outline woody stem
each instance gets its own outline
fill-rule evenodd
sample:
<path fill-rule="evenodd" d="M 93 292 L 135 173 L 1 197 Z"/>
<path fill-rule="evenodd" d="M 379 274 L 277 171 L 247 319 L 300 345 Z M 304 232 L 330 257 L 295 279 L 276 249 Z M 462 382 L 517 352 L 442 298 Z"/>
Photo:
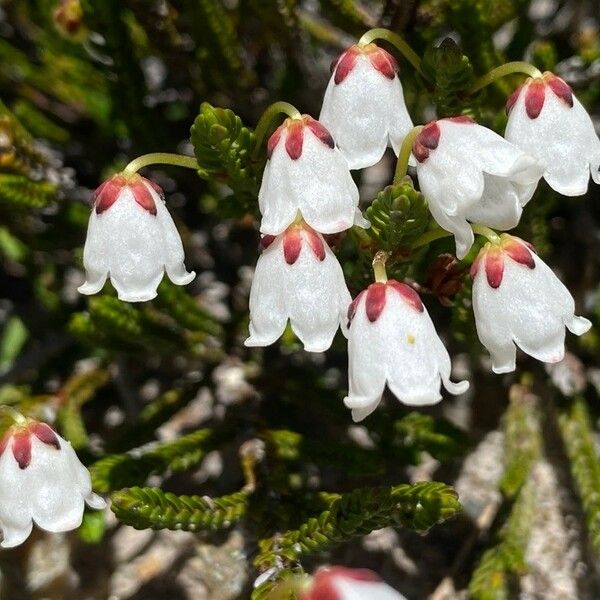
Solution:
<path fill-rule="evenodd" d="M 279 101 L 272 104 L 264 111 L 259 120 L 255 129 L 254 135 L 255 137 L 255 145 L 252 155 L 253 159 L 257 159 L 261 148 L 274 118 L 280 114 L 285 114 L 294 119 L 302 117 L 298 109 L 291 104 L 283 101 Z"/>
<path fill-rule="evenodd" d="M 478 79 L 470 90 L 470 93 L 475 93 L 488 85 L 499 79 L 512 74 L 519 73 L 527 75 L 534 78 L 541 77 L 542 73 L 534 66 L 529 63 L 521 61 L 513 61 L 500 66 L 492 70 Z"/>
<path fill-rule="evenodd" d="M 395 47 L 414 68 L 419 74 L 423 75 L 421 68 L 421 61 L 419 57 L 403 38 L 397 34 L 384 28 L 376 28 L 368 31 L 361 37 L 358 43 L 359 46 L 364 46 L 377 39 L 381 39 L 386 41 Z"/>
<path fill-rule="evenodd" d="M 171 153 L 151 153 L 137 157 L 128 164 L 122 172 L 126 175 L 132 175 L 142 168 L 154 164 L 163 164 L 183 167 L 196 170 L 199 166 L 195 157 Z"/>
<path fill-rule="evenodd" d="M 372 263 L 375 281 L 379 283 L 383 283 L 387 282 L 387 275 L 385 265 L 391 253 L 384 251 L 378 251 L 375 256 Z"/>
<path fill-rule="evenodd" d="M 406 175 L 408 170 L 408 165 L 414 141 L 416 137 L 422 130 L 424 126 L 416 126 L 406 136 L 403 141 L 400 149 L 396 166 L 393 182 L 394 185 L 398 185 Z"/>

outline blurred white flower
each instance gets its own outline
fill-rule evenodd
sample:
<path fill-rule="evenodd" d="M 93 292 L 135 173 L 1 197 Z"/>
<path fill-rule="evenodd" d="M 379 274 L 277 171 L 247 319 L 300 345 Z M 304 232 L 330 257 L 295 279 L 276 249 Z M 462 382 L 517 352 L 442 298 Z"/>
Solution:
<path fill-rule="evenodd" d="M 520 239 L 503 233 L 498 244 L 487 243 L 480 252 L 472 266 L 473 288 L 472 295 L 473 307 L 479 339 L 491 354 L 494 373 L 507 373 L 515 370 L 516 350 L 515 344 L 525 352 L 540 361 L 554 363 L 561 361 L 564 357 L 565 327 L 578 336 L 584 333 L 591 327 L 590 321 L 574 314 L 575 307 L 573 297 L 552 271 L 534 252 L 532 246 Z"/>
<path fill-rule="evenodd" d="M 364 46 L 353 45 L 340 56 L 333 67 L 333 73 L 326 90 L 319 119 L 332 134 L 340 150 L 347 160 L 351 169 L 360 169 L 378 163 L 389 144 L 397 154 L 404 138 L 413 126 L 405 104 L 402 87 L 398 74 L 398 66 L 394 57 L 373 43 Z"/>
<path fill-rule="evenodd" d="M 302 222 L 291 226 L 282 234 L 276 237 L 270 236 L 263 237 L 262 244 L 264 249 L 258 260 L 250 294 L 250 337 L 245 341 L 245 346 L 265 346 L 273 343 L 281 336 L 289 319 L 293 330 L 304 345 L 305 350 L 312 352 L 323 352 L 329 348 L 338 328 L 345 318 L 346 312 L 351 300 L 339 262 L 321 235 Z"/>
<path fill-rule="evenodd" d="M 578 196 L 587 192 L 590 174 L 595 182 L 600 184 L 600 142 L 589 114 L 573 94 L 569 85 L 551 72 L 545 72 L 542 77 L 530 78 L 512 94 L 507 103 L 508 119 L 505 134 L 506 139 L 537 159 L 544 169 L 543 177 L 555 191 L 568 196 Z"/>
<path fill-rule="evenodd" d="M 335 145 L 333 138 L 323 125 L 307 115 L 297 118 L 287 118 L 268 141 L 268 159 L 259 193 L 259 208 L 263 216 L 260 229 L 263 234 L 278 235 L 294 222 L 299 211 L 306 222 L 318 232 L 328 234 L 343 231 L 355 224 L 366 228 L 369 224 L 358 209 L 359 193 L 350 173 L 346 159 Z"/>
<path fill-rule="evenodd" d="M 477 124 L 468 117 L 452 117 L 432 122 L 425 126 L 416 137 L 413 146 L 413 154 L 417 161 L 417 173 L 421 190 L 427 200 L 431 213 L 440 226 L 455 235 L 457 258 L 463 258 L 473 244 L 474 236 L 468 221 L 503 230 L 515 227 L 519 222 L 523 207 L 531 198 L 543 171 L 535 159 L 522 151 L 491 130 Z"/>
<path fill-rule="evenodd" d="M 322 569 L 317 572 L 306 590 L 299 595 L 299 600 L 406 600 L 403 596 L 380 579 L 376 573 L 366 569 L 353 569 L 337 566 Z"/>
<path fill-rule="evenodd" d="M 349 394 L 343 402 L 351 410 L 354 422 L 360 421 L 374 411 L 379 403 L 386 384 L 394 395 L 404 404 L 418 406 L 434 404 L 441 400 L 440 387 L 442 383 L 449 392 L 456 394 L 464 393 L 470 385 L 466 381 L 455 383 L 450 381 L 451 364 L 449 355 L 437 333 L 433 323 L 418 294 L 407 285 L 390 279 L 385 283 L 373 283 L 355 298 L 348 311 Z"/>
<path fill-rule="evenodd" d="M 162 198 L 162 190 L 152 182 L 136 174 L 130 175 L 117 174 L 102 184 L 95 192 L 93 197 L 94 203 L 90 218 L 83 259 L 86 275 L 86 282 L 78 288 L 81 294 L 94 294 L 100 291 L 108 276 L 122 301 L 137 302 L 150 300 L 156 296 L 156 289 L 166 271 L 173 284 L 186 285 L 193 280 L 195 273 L 186 271 L 184 264 L 184 254 L 180 236 Z"/>
<path fill-rule="evenodd" d="M 0 442 L 0 526 L 3 537 L 1 546 L 5 548 L 14 547 L 24 542 L 30 534 L 34 524 L 49 532 L 63 532 L 77 528 L 81 525 L 85 502 L 95 509 L 103 509 L 106 505 L 104 500 L 92 492 L 90 474 L 77 457 L 71 445 L 44 423 L 28 420 L 10 427 Z"/>

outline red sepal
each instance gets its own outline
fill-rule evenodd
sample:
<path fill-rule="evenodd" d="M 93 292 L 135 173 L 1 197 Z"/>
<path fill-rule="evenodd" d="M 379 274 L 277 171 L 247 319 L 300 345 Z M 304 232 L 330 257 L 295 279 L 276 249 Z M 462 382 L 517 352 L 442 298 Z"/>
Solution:
<path fill-rule="evenodd" d="M 382 580 L 373 572 L 366 569 L 351 569 L 336 566 L 318 571 L 313 579 L 312 585 L 309 590 L 300 596 L 300 600 L 343 600 L 335 587 L 333 579 L 337 578 L 361 582 L 379 582 Z"/>
<path fill-rule="evenodd" d="M 520 95 L 523 88 L 523 85 L 521 85 L 511 94 L 507 100 L 506 105 L 506 113 L 509 114 L 513 108 L 517 101 Z"/>
<path fill-rule="evenodd" d="M 527 87 L 525 101 L 526 112 L 530 119 L 534 119 L 538 117 L 543 107 L 545 99 L 545 87 L 544 82 L 538 78 L 532 80 Z"/>
<path fill-rule="evenodd" d="M 366 315 L 370 322 L 374 322 L 378 319 L 386 304 L 386 284 L 377 282 L 370 285 L 367 289 L 366 299 L 365 303 Z"/>
<path fill-rule="evenodd" d="M 571 87 L 562 79 L 551 73 L 547 73 L 543 76 L 547 84 L 555 95 L 569 106 L 572 108 L 574 103 L 573 98 L 573 93 Z"/>
<path fill-rule="evenodd" d="M 332 149 L 335 147 L 335 143 L 329 131 L 318 121 L 309 116 L 305 117 L 305 124 L 316 137 L 322 142 Z"/>
<path fill-rule="evenodd" d="M 348 322 L 348 327 L 355 316 L 361 297 L 362 298 L 366 291 L 367 290 L 363 290 L 354 298 L 348 308 L 347 314 Z"/>
<path fill-rule="evenodd" d="M 270 137 L 267 144 L 267 154 L 269 159 L 270 159 L 277 145 L 280 140 L 285 125 L 281 124 Z"/>
<path fill-rule="evenodd" d="M 31 458 L 31 440 L 29 430 L 20 430 L 13 434 L 12 439 L 12 449 L 13 455 L 18 464 L 19 468 L 23 470 L 30 464 Z"/>
<path fill-rule="evenodd" d="M 310 228 L 306 227 L 305 230 L 307 240 L 314 254 L 319 261 L 323 261 L 326 255 L 325 250 L 324 242 L 320 235 Z"/>
<path fill-rule="evenodd" d="M 36 422 L 30 426 L 30 431 L 42 442 L 46 444 L 54 447 L 58 450 L 60 450 L 60 443 L 56 434 L 51 427 L 44 423 Z"/>
<path fill-rule="evenodd" d="M 395 76 L 399 69 L 396 59 L 389 53 L 385 50 L 374 45 L 375 49 L 368 53 L 368 57 L 373 67 L 388 79 L 394 79 Z"/>
<path fill-rule="evenodd" d="M 503 278 L 504 262 L 502 250 L 497 246 L 492 246 L 485 252 L 485 268 L 487 280 L 490 287 L 497 289 L 501 284 Z"/>
<path fill-rule="evenodd" d="M 92 197 L 94 203 L 94 207 L 97 214 L 101 214 L 113 205 L 120 195 L 123 189 L 127 184 L 127 180 L 121 175 L 117 174 L 112 177 L 100 185 L 95 191 Z"/>
<path fill-rule="evenodd" d="M 513 260 L 518 263 L 526 266 L 530 269 L 535 269 L 535 262 L 531 250 L 523 243 L 522 243 L 514 238 L 506 241 L 503 245 L 504 252 Z"/>
<path fill-rule="evenodd" d="M 429 157 L 431 150 L 438 148 L 441 132 L 438 123 L 434 121 L 425 126 L 416 137 L 413 143 L 413 153 L 416 159 L 420 162 L 424 162 Z"/>
<path fill-rule="evenodd" d="M 157 210 L 155 201 L 146 183 L 147 179 L 140 177 L 136 177 L 130 184 L 131 189 L 135 200 L 143 209 L 153 215 L 157 215 Z"/>
<path fill-rule="evenodd" d="M 359 50 L 354 46 L 343 53 L 337 63 L 334 76 L 334 81 L 336 85 L 343 82 L 353 69 L 356 64 Z"/>
<path fill-rule="evenodd" d="M 296 160 L 300 157 L 302 153 L 304 133 L 304 124 L 302 120 L 296 119 L 290 119 L 290 121 L 287 125 L 287 133 L 285 143 L 285 147 L 288 154 L 292 160 Z"/>
<path fill-rule="evenodd" d="M 393 288 L 400 295 L 404 301 L 419 312 L 424 312 L 424 306 L 418 293 L 412 288 L 406 284 L 394 280 L 390 280 L 386 283 Z"/>
<path fill-rule="evenodd" d="M 301 228 L 296 226 L 292 226 L 285 231 L 283 239 L 283 247 L 285 260 L 289 265 L 293 265 L 297 260 L 300 254 L 302 247 L 302 243 Z"/>
<path fill-rule="evenodd" d="M 265 234 L 261 239 L 259 243 L 261 250 L 264 250 L 270 246 L 276 238 L 277 236 L 269 234 Z"/>

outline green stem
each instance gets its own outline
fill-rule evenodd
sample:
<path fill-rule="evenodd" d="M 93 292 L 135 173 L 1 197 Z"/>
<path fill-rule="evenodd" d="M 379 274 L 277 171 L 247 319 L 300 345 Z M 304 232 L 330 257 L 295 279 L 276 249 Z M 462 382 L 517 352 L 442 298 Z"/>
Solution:
<path fill-rule="evenodd" d="M 16 410 L 10 406 L 6 405 L 0 405 L 0 411 L 8 415 L 13 420 L 15 424 L 21 426 L 27 424 L 27 418 Z"/>
<path fill-rule="evenodd" d="M 419 74 L 423 75 L 421 68 L 421 60 L 414 50 L 410 47 L 404 39 L 397 34 L 390 31 L 384 28 L 376 28 L 368 31 L 361 37 L 358 43 L 359 46 L 364 46 L 372 42 L 377 39 L 381 39 L 386 41 L 395 47 L 414 68 Z"/>
<path fill-rule="evenodd" d="M 171 153 L 150 153 L 136 158 L 127 165 L 123 171 L 125 175 L 130 175 L 135 173 L 142 168 L 154 164 L 163 164 L 183 167 L 197 170 L 199 166 L 195 157 Z"/>
<path fill-rule="evenodd" d="M 375 256 L 372 263 L 375 281 L 379 283 L 383 283 L 387 282 L 387 275 L 385 266 L 386 262 L 390 255 L 390 252 L 382 251 L 378 251 Z"/>
<path fill-rule="evenodd" d="M 478 79 L 470 90 L 470 93 L 474 93 L 501 78 L 516 73 L 522 73 L 534 78 L 541 77 L 542 73 L 534 66 L 526 62 L 520 61 L 515 61 L 504 64 L 492 70 Z"/>
<path fill-rule="evenodd" d="M 296 107 L 289 103 L 283 101 L 279 101 L 269 105 L 260 118 L 255 129 L 255 145 L 252 158 L 257 159 L 261 147 L 265 139 L 274 118 L 282 113 L 294 119 L 300 118 L 301 114 Z"/>
<path fill-rule="evenodd" d="M 407 174 L 409 160 L 412 151 L 413 143 L 416 137 L 422 130 L 424 126 L 416 126 L 406 136 L 403 141 L 400 149 L 396 166 L 393 182 L 394 185 L 398 185 Z"/>
<path fill-rule="evenodd" d="M 416 249 L 423 246 L 427 245 L 435 240 L 451 236 L 453 234 L 439 227 L 436 228 L 431 230 L 424 233 L 418 238 L 415 241 L 411 246 L 412 249 Z"/>
<path fill-rule="evenodd" d="M 475 234 L 480 235 L 486 238 L 494 244 L 500 243 L 500 237 L 495 231 L 488 227 L 484 225 L 478 224 L 471 224 L 471 228 Z"/>

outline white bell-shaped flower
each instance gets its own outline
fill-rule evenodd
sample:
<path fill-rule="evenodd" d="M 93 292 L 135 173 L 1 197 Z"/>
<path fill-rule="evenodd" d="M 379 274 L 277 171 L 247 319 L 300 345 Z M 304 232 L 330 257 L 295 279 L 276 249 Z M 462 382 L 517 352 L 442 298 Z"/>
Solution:
<path fill-rule="evenodd" d="M 332 137 L 325 127 L 308 115 L 297 118 L 288 118 L 268 140 L 268 159 L 259 193 L 259 206 L 262 216 L 260 231 L 264 234 L 278 235 L 295 221 L 298 211 L 309 225 L 318 232 L 326 234 L 335 233 L 348 229 L 354 224 L 364 227 L 370 226 L 358 209 L 359 193 L 350 173 L 346 160 L 336 146 Z"/>
<path fill-rule="evenodd" d="M 266 346 L 275 342 L 282 334 L 289 319 L 292 329 L 304 345 L 305 350 L 312 352 L 323 352 L 329 348 L 340 324 L 344 322 L 351 297 L 346 285 L 340 264 L 321 235 L 310 228 L 304 223 L 295 223 L 279 236 L 265 236 L 262 241 L 263 251 L 258 260 L 251 289 L 249 302 L 250 312 L 250 336 L 245 342 L 245 346 Z"/>
<path fill-rule="evenodd" d="M 413 126 L 405 104 L 402 87 L 398 74 L 398 65 L 394 57 L 373 43 L 362 46 L 352 46 L 341 55 L 333 66 L 332 76 L 326 90 L 319 119 L 332 134 L 341 152 L 346 158 L 351 169 L 359 169 L 376 164 L 382 157 L 387 147 L 391 145 L 397 155 L 404 138 Z"/>
<path fill-rule="evenodd" d="M 545 72 L 542 77 L 530 78 L 512 94 L 507 103 L 508 120 L 505 135 L 506 139 L 537 159 L 544 169 L 543 177 L 555 191 L 568 196 L 578 196 L 587 192 L 590 174 L 595 182 L 600 184 L 600 140 L 596 134 L 592 120 L 586 110 L 574 95 L 569 85 L 551 72 Z"/>
<path fill-rule="evenodd" d="M 516 345 L 526 353 L 540 361 L 552 363 L 560 361 L 564 357 L 565 327 L 578 336 L 584 333 L 591 327 L 590 321 L 574 314 L 575 307 L 573 297 L 552 271 L 534 252 L 532 246 L 520 239 L 503 233 L 498 243 L 487 243 L 482 249 L 472 266 L 471 273 L 473 280 L 472 301 L 478 335 L 482 343 L 491 354 L 493 372 L 504 373 L 515 371 Z"/>
<path fill-rule="evenodd" d="M 455 235 L 457 258 L 463 258 L 473 244 L 474 236 L 468 221 L 478 223 L 502 230 L 513 228 L 518 224 L 524 205 L 531 199 L 542 173 L 537 161 L 489 129 L 479 125 L 468 117 L 452 117 L 428 123 L 416 137 L 413 146 L 413 154 L 417 161 L 417 173 L 421 190 L 427 200 L 431 213 L 440 226 Z"/>
<path fill-rule="evenodd" d="M 121 300 L 129 302 L 138 302 L 150 300 L 156 296 L 156 289 L 166 271 L 173 284 L 184 285 L 190 283 L 195 276 L 195 272 L 187 272 L 184 265 L 184 254 L 181 239 L 162 197 L 162 190 L 152 182 L 136 174 L 131 175 L 117 174 L 105 182 L 95 191 L 84 251 L 83 261 L 86 272 L 86 282 L 77 289 L 84 294 L 94 294 L 100 291 L 109 277 Z"/>
<path fill-rule="evenodd" d="M 441 382 L 450 393 L 459 394 L 467 390 L 469 385 L 466 381 L 455 383 L 450 381 L 451 364 L 449 355 L 437 333 L 433 323 L 418 294 L 409 286 L 390 279 L 385 283 L 373 283 L 354 299 L 348 310 L 349 393 L 343 402 L 352 412 L 353 421 L 359 422 L 374 411 L 379 403 L 386 384 L 394 395 L 404 404 L 417 406 L 435 404 L 441 400 L 440 388 Z"/>
<path fill-rule="evenodd" d="M 306 590 L 299 595 L 299 600 L 406 600 L 403 596 L 380 579 L 376 573 L 366 569 L 351 569 L 339 566 L 321 569 L 317 572 Z"/>
<path fill-rule="evenodd" d="M 34 524 L 49 532 L 64 532 L 77 528 L 81 524 L 85 503 L 96 509 L 103 509 L 106 505 L 104 500 L 92 492 L 90 474 L 77 457 L 71 445 L 44 423 L 29 420 L 10 428 L 0 442 L 0 526 L 3 538 L 0 545 L 5 548 L 14 547 L 24 542 L 30 534 Z"/>

